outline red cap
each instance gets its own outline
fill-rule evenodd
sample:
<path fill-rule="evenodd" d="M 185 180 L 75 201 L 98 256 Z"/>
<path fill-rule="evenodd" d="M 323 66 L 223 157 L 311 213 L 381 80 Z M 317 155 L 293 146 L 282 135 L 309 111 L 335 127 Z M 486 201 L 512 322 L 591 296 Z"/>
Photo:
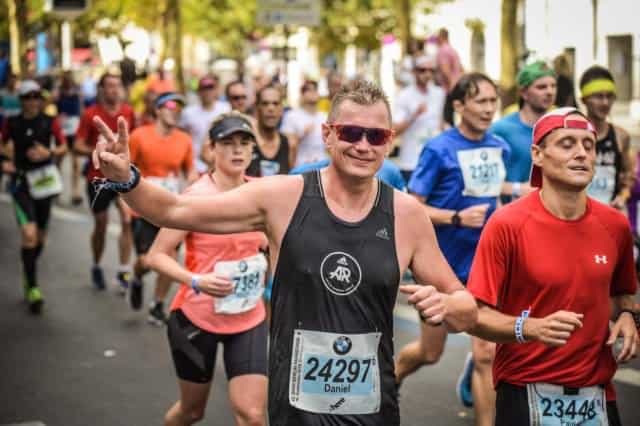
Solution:
<path fill-rule="evenodd" d="M 570 129 L 582 129 L 590 131 L 597 137 L 597 134 L 594 125 L 589 121 L 585 115 L 575 108 L 571 107 L 564 107 L 549 112 L 542 116 L 535 124 L 533 128 L 533 144 L 537 145 L 550 133 L 554 130 L 563 128 Z M 530 183 L 532 187 L 542 187 L 542 170 L 538 167 L 533 165 L 531 170 Z M 566 119 L 571 115 L 580 115 L 585 120 L 575 119 Z"/>

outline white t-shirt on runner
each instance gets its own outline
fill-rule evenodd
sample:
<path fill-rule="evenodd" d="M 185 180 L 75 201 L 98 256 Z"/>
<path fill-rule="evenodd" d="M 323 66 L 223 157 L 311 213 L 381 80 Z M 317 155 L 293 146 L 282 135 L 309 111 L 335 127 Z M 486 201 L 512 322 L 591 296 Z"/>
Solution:
<path fill-rule="evenodd" d="M 188 106 L 183 110 L 180 121 L 180 126 L 192 136 L 194 163 L 198 172 L 202 173 L 208 171 L 208 166 L 199 158 L 202 146 L 204 141 L 208 140 L 208 131 L 213 120 L 219 115 L 231 111 L 230 105 L 226 102 L 220 101 L 216 101 L 211 110 L 204 110 L 201 104 L 192 105 Z"/>
<path fill-rule="evenodd" d="M 322 138 L 322 134 L 321 125 L 327 121 L 327 114 L 320 112 L 312 114 L 303 109 L 293 109 L 285 114 L 281 128 L 281 132 L 287 135 L 293 135 L 300 140 L 296 160 L 295 166 L 318 161 L 325 159 L 327 156 Z M 305 137 L 301 139 L 307 125 L 313 125 L 312 131 Z"/>
<path fill-rule="evenodd" d="M 394 106 L 393 115 L 394 124 L 405 121 L 418 109 L 421 104 L 426 104 L 426 112 L 422 113 L 401 135 L 402 143 L 400 147 L 399 166 L 401 170 L 411 171 L 415 169 L 423 146 L 427 139 L 433 138 L 440 133 L 443 116 L 443 110 L 447 92 L 430 81 L 427 86 L 427 93 L 421 92 L 414 83 L 399 92 Z"/>

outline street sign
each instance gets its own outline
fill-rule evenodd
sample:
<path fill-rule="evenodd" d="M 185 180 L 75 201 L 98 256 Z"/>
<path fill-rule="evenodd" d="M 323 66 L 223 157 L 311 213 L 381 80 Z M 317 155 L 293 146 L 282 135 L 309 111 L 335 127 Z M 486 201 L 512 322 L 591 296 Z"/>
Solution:
<path fill-rule="evenodd" d="M 281 24 L 288 25 L 294 25 L 317 26 L 320 24 L 321 12 L 321 0 L 258 0 L 257 7 L 257 22 L 261 25 L 269 26 Z"/>
<path fill-rule="evenodd" d="M 90 0 L 45 0 L 45 11 L 50 12 L 64 19 L 73 19 L 87 10 L 90 5 Z"/>

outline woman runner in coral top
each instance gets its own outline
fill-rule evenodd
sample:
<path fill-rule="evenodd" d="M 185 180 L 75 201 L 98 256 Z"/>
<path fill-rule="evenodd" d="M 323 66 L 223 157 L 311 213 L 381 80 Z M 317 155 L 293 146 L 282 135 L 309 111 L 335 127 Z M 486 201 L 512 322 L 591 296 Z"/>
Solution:
<path fill-rule="evenodd" d="M 166 412 L 165 425 L 191 425 L 203 418 L 212 381 L 218 343 L 224 343 L 224 364 L 229 383 L 229 397 L 237 425 L 264 425 L 267 388 L 267 327 L 262 296 L 267 268 L 267 260 L 260 250 L 267 247 L 266 236 L 260 232 L 214 235 L 163 228 L 158 235 L 148 255 L 149 267 L 183 284 L 174 298 L 168 323 L 168 336 L 182 397 Z M 194 196 L 209 195 L 230 190 L 246 182 L 245 171 L 250 163 L 255 137 L 249 121 L 238 112 L 220 115 L 213 123 L 210 130 L 211 155 L 215 158 L 216 170 L 204 175 L 184 192 Z M 186 266 L 179 265 L 171 255 L 184 239 L 186 243 Z"/>

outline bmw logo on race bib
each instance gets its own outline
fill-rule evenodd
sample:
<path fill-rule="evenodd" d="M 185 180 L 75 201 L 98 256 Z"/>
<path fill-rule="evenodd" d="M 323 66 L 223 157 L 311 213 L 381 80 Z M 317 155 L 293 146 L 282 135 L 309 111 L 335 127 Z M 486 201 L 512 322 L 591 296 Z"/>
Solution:
<path fill-rule="evenodd" d="M 350 338 L 346 336 L 340 336 L 334 341 L 333 348 L 334 352 L 338 355 L 346 355 L 351 350 L 352 346 L 352 342 Z"/>
<path fill-rule="evenodd" d="M 349 254 L 342 252 L 332 252 L 324 258 L 321 264 L 321 275 L 322 281 L 327 289 L 332 293 L 339 296 L 345 296 L 350 294 L 356 290 L 361 282 L 362 276 L 362 272 L 359 264 L 355 258 Z"/>
<path fill-rule="evenodd" d="M 242 260 L 238 263 L 238 268 L 240 272 L 246 272 L 248 268 L 248 265 L 246 261 Z"/>

